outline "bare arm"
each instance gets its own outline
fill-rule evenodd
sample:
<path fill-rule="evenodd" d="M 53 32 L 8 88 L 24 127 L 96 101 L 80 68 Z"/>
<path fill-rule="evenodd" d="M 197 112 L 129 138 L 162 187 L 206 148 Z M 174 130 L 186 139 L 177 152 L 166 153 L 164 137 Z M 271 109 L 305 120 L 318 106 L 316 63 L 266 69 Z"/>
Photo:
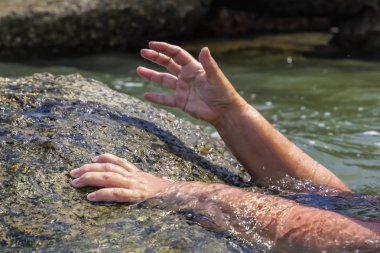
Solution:
<path fill-rule="evenodd" d="M 88 195 L 89 201 L 137 202 L 152 198 L 159 198 L 160 207 L 177 211 L 191 211 L 208 217 L 209 223 L 205 225 L 218 229 L 229 231 L 239 237 L 253 243 L 259 243 L 266 242 L 271 248 L 281 252 L 321 252 L 325 250 L 329 252 L 353 252 L 357 250 L 365 252 L 374 252 L 380 248 L 380 224 L 360 221 L 332 212 L 304 206 L 298 204 L 293 201 L 274 196 L 249 192 L 236 188 L 219 184 L 208 184 L 197 182 L 176 182 L 163 179 L 141 171 L 126 160 L 109 154 L 105 154 L 93 159 L 94 163 L 88 164 L 72 171 L 71 175 L 76 178 L 72 184 L 76 187 L 92 186 L 105 187 Z"/>
<path fill-rule="evenodd" d="M 318 184 L 323 184 L 345 191 L 349 191 L 349 189 L 336 175 L 319 163 L 314 160 L 299 148 L 276 129 L 257 111 L 245 101 L 233 108 L 229 112 L 222 115 L 219 122 L 214 125 L 224 141 L 233 153 L 255 180 L 258 184 L 267 185 L 270 183 L 274 183 L 288 175 L 297 179 L 306 179 Z"/>
<path fill-rule="evenodd" d="M 344 191 L 350 191 L 343 182 L 325 167 L 317 162 L 297 147 L 278 131 L 257 111 L 252 107 L 238 94 L 219 68 L 207 48 L 203 48 L 199 56 L 199 61 L 195 60 L 189 53 L 179 47 L 160 42 L 150 42 L 150 49 L 143 49 L 140 55 L 151 61 L 167 68 L 170 73 L 162 73 L 141 67 L 137 68 L 137 73 L 147 79 L 160 84 L 164 87 L 174 91 L 174 95 L 165 95 L 153 93 L 145 93 L 145 99 L 158 104 L 179 108 L 196 118 L 206 121 L 214 125 L 224 141 L 244 167 L 259 184 L 267 185 L 288 175 L 298 179 L 307 179 L 319 184 L 323 184 L 340 189 Z M 267 178 L 272 179 L 270 183 Z"/>
<path fill-rule="evenodd" d="M 356 220 L 343 215 L 328 211 L 300 205 L 292 201 L 273 196 L 249 192 L 225 185 L 184 182 L 170 188 L 160 194 L 167 208 L 183 211 L 195 211 L 208 217 L 215 227 L 230 231 L 239 237 L 253 243 L 264 242 L 276 251 L 285 252 L 327 252 L 374 252 L 380 248 L 380 224 Z"/>

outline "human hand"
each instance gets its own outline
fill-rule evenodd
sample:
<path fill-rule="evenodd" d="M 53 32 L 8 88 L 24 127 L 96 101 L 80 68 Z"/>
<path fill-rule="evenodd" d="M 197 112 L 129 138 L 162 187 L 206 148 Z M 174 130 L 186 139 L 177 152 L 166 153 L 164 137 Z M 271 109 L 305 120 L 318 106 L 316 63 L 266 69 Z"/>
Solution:
<path fill-rule="evenodd" d="M 91 201 L 103 201 L 126 202 L 138 202 L 155 196 L 166 189 L 176 184 L 176 182 L 169 180 L 157 177 L 151 174 L 143 172 L 131 163 L 126 160 L 110 154 L 103 154 L 92 159 L 92 163 L 83 165 L 82 167 L 72 170 L 70 174 L 75 178 L 72 182 L 73 187 L 95 186 L 104 188 L 91 193 L 86 197 Z"/>
<path fill-rule="evenodd" d="M 175 91 L 174 95 L 167 95 L 155 93 L 144 93 L 145 99 L 157 104 L 179 108 L 194 117 L 208 122 L 215 125 L 220 120 L 222 115 L 233 109 L 240 106 L 245 102 L 236 91 L 220 69 L 215 61 L 212 57 L 208 48 L 203 48 L 199 55 L 199 61 L 195 60 L 189 53 L 180 47 L 161 42 L 149 42 L 149 49 L 141 49 L 141 56 L 153 62 L 166 68 L 170 73 L 163 73 L 142 67 L 137 67 L 137 73 L 142 77 L 159 84 L 163 87 Z"/>

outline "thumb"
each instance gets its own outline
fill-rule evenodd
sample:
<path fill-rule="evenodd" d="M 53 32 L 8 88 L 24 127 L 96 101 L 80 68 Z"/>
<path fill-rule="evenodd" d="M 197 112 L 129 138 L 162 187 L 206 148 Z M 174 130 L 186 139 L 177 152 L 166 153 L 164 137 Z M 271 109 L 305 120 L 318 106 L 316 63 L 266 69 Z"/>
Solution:
<path fill-rule="evenodd" d="M 216 81 L 221 81 L 225 80 L 224 74 L 223 73 L 214 59 L 211 55 L 210 51 L 208 47 L 204 47 L 200 52 L 199 57 L 199 61 L 202 65 L 204 69 L 209 80 Z"/>

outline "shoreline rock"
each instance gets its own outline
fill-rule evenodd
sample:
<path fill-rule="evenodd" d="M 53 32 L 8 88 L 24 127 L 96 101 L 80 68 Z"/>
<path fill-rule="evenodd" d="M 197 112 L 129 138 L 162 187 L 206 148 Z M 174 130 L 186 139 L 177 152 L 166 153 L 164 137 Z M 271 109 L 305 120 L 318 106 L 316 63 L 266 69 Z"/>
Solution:
<path fill-rule="evenodd" d="M 77 190 L 70 186 L 69 171 L 74 168 L 90 161 L 91 156 L 107 152 L 127 158 L 143 170 L 178 180 L 196 180 L 210 182 L 224 182 L 243 187 L 249 178 L 221 141 L 212 138 L 206 134 L 197 126 L 182 120 L 167 112 L 124 94 L 113 91 L 101 83 L 78 75 L 62 76 L 55 76 L 48 74 L 36 74 L 32 76 L 16 79 L 0 78 L 0 193 L 1 204 L 0 209 L 0 246 L 4 252 L 23 250 L 66 252 L 73 249 L 77 252 L 85 252 L 102 249 L 128 252 L 139 249 L 143 251 L 153 248 L 158 251 L 165 248 L 211 252 L 215 249 L 226 252 L 226 238 L 198 226 L 194 226 L 182 215 L 170 214 L 163 210 L 144 208 L 138 205 L 116 204 L 93 204 L 86 201 L 85 196 L 91 189 Z"/>
<path fill-rule="evenodd" d="M 317 49 L 315 54 L 325 57 L 351 57 L 380 59 L 380 30 L 379 26 L 380 8 L 380 0 L 290 0 L 285 5 L 283 0 L 259 0 L 255 1 L 235 0 L 180 0 L 154 1 L 124 0 L 103 1 L 99 0 L 7 0 L 0 2 L 0 60 L 27 60 L 33 58 L 50 58 L 58 56 L 74 56 L 115 51 L 120 52 L 134 52 L 145 46 L 149 40 L 165 40 L 174 43 L 180 43 L 209 38 L 216 39 L 249 38 L 262 35 L 313 32 L 331 33 L 334 37 L 328 47 L 323 48 L 321 53 Z"/>
<path fill-rule="evenodd" d="M 321 55 L 316 49 L 316 54 L 326 57 L 345 57 L 350 56 L 361 58 L 380 58 L 380 30 L 379 26 L 380 8 L 380 0 L 315 0 L 317 1 L 294 0 L 285 2 L 281 0 L 259 0 L 255 1 L 233 0 L 215 0 L 212 4 L 210 13 L 205 17 L 205 21 L 200 24 L 196 33 L 204 36 L 226 38 L 237 38 L 247 36 L 257 36 L 269 34 L 279 34 L 309 32 L 316 32 L 331 33 L 334 37 L 328 47 L 323 48 L 323 52 Z"/>
<path fill-rule="evenodd" d="M 62 1 L 40 0 L 13 0 L 0 2 L 0 59 L 20 58 L 27 59 L 33 57 L 51 57 L 58 55 L 88 54 L 112 50 L 125 51 L 139 48 L 150 40 L 165 40 L 184 37 L 191 33 L 209 9 L 210 0 L 167 0 L 150 1 L 128 0 L 112 0 L 108 1 L 96 0 L 72 0 Z"/>

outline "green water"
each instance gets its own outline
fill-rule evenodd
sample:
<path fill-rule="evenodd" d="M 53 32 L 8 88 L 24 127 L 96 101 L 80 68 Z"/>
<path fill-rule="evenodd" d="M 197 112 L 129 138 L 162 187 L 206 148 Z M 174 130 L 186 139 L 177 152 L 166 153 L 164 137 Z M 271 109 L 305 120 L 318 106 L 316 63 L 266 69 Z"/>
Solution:
<path fill-rule="evenodd" d="M 380 195 L 380 63 L 349 60 L 306 59 L 302 57 L 292 57 L 292 64 L 286 55 L 271 56 L 259 56 L 245 52 L 243 53 L 225 54 L 217 56 L 220 65 L 242 96 L 260 111 L 288 137 L 311 156 L 335 172 L 350 187 L 358 192 Z M 114 89 L 141 98 L 145 91 L 163 91 L 152 83 L 141 80 L 134 72 L 137 65 L 153 66 L 138 58 L 138 55 L 114 54 L 106 54 L 72 59 L 58 59 L 46 61 L 32 61 L 21 63 L 0 63 L 0 75 L 12 77 L 28 75 L 38 72 L 49 72 L 55 74 L 63 74 L 80 73 L 84 76 L 100 80 Z M 212 135 L 214 130 L 202 122 L 193 121 L 204 126 Z M 174 113 L 182 117 L 188 117 L 175 109 Z"/>

